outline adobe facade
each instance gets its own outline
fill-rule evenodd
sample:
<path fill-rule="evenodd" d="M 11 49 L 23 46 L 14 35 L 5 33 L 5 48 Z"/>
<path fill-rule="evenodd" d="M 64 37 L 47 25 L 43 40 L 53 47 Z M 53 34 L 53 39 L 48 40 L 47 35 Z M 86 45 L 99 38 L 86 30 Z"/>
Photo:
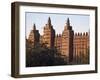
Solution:
<path fill-rule="evenodd" d="M 39 31 L 37 30 L 36 29 L 35 23 L 33 26 L 33 30 L 31 30 L 31 31 L 27 40 L 28 40 L 29 43 L 30 41 L 33 47 L 37 44 L 45 44 L 46 47 L 51 48 L 56 47 L 57 51 L 63 56 L 66 57 L 66 58 L 68 62 L 77 61 L 78 56 L 79 57 L 81 58 L 82 56 L 89 55 L 88 52 L 89 54 L 89 33 L 87 32 L 82 33 L 74 32 L 74 29 L 73 31 L 71 24 L 70 26 L 70 22 L 69 17 L 67 20 L 65 24 L 64 29 L 62 32 L 62 34 L 56 34 L 56 31 L 55 31 L 51 22 L 51 20 L 49 16 L 48 20 L 43 29 L 43 35 L 40 35 Z"/>

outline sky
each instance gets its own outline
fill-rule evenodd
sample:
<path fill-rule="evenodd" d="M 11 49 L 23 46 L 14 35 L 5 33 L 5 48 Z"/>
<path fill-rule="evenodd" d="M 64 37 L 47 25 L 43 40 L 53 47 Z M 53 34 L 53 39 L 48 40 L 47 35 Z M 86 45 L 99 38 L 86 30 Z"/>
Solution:
<path fill-rule="evenodd" d="M 51 19 L 51 22 L 53 26 L 54 30 L 55 28 L 56 34 L 61 34 L 64 29 L 64 27 L 67 21 L 67 19 L 68 17 L 70 21 L 70 25 L 71 25 L 73 30 L 75 31 L 73 32 L 88 32 L 89 30 L 89 15 L 84 15 L 70 14 L 60 14 L 56 13 L 58 14 L 55 14 L 51 13 L 53 14 L 49 13 L 38 13 L 34 12 L 36 13 L 32 12 L 26 12 L 25 15 L 25 21 L 26 25 L 25 23 L 26 29 L 26 37 L 28 37 L 30 32 L 33 28 L 33 24 L 37 25 L 36 26 L 36 29 L 40 31 L 39 32 L 42 36 L 43 32 L 43 29 L 45 25 L 46 23 L 47 25 L 48 17 L 52 18 Z"/>

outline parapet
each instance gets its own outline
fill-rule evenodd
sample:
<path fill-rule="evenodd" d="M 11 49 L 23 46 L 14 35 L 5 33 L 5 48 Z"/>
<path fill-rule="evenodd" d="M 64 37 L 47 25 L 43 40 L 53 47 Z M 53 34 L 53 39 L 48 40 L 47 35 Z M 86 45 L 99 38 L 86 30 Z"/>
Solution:
<path fill-rule="evenodd" d="M 80 32 L 81 33 L 78 32 L 76 33 L 74 33 L 75 38 L 76 37 L 80 37 L 87 36 L 90 34 L 87 32 L 82 32 L 84 33 Z"/>
<path fill-rule="evenodd" d="M 57 34 L 56 37 L 61 37 L 62 35 L 61 34 Z"/>

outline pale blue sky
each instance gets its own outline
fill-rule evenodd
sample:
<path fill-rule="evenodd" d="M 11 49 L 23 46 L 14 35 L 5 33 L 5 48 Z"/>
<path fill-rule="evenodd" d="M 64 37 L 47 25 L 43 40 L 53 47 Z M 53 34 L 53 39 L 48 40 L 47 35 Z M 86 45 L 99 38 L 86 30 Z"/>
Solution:
<path fill-rule="evenodd" d="M 26 12 L 25 15 L 26 25 L 25 23 L 26 27 L 26 34 L 27 38 L 30 32 L 30 30 L 32 30 L 34 22 L 38 31 L 39 29 L 39 33 L 42 34 L 43 34 L 43 28 L 47 22 L 48 21 L 48 17 L 52 18 L 51 19 L 51 22 L 53 26 L 54 30 L 55 28 L 56 33 L 61 34 L 64 29 L 64 28 L 65 25 L 68 17 L 70 20 L 70 24 L 72 27 L 75 33 L 76 32 L 88 32 L 89 30 L 89 26 L 90 28 L 89 23 L 89 15 L 83 15 L 69 14 L 58 14 L 44 13 L 36 13 L 32 12 L 34 13 L 28 12 Z"/>

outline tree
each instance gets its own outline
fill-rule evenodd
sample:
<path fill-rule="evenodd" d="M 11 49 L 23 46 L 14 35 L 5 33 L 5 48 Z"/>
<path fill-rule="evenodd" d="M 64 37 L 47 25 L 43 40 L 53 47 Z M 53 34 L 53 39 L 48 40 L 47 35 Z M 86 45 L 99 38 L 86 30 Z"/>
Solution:
<path fill-rule="evenodd" d="M 46 48 L 48 47 L 41 45 L 43 46 L 39 45 L 41 46 L 37 46 L 33 48 L 29 49 L 28 48 L 27 46 L 26 51 L 26 67 L 42 66 L 49 66 L 58 65 L 62 65 L 66 64 L 66 63 L 62 57 L 61 57 L 60 53 L 58 53 L 56 48 L 55 47 L 53 48 Z"/>

